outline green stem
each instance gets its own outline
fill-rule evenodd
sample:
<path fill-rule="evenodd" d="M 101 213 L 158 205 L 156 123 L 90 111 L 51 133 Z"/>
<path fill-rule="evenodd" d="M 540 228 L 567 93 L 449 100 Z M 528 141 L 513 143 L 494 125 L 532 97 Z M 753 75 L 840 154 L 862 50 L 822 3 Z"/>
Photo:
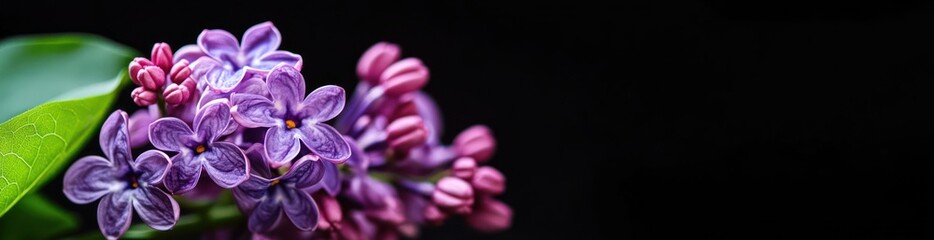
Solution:
<path fill-rule="evenodd" d="M 451 175 L 449 170 L 443 170 L 435 172 L 431 175 L 425 177 L 409 176 L 400 175 L 395 173 L 389 172 L 374 171 L 368 172 L 369 176 L 379 181 L 386 182 L 392 182 L 398 179 L 405 179 L 413 181 L 422 182 L 428 182 L 435 183 L 445 176 Z"/>
<path fill-rule="evenodd" d="M 164 100 L 160 95 L 158 98 L 157 96 L 157 102 L 158 108 L 160 115 L 158 116 L 163 117 L 169 116 L 167 114 L 167 106 Z"/>

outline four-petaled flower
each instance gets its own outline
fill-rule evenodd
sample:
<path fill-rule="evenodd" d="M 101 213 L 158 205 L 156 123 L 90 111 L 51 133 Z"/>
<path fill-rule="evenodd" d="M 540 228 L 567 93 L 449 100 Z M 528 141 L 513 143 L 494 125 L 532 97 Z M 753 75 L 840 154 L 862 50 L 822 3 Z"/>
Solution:
<path fill-rule="evenodd" d="M 275 167 L 286 164 L 298 155 L 301 141 L 316 155 L 336 163 L 341 163 L 350 156 L 350 147 L 339 132 L 332 127 L 323 123 L 337 116 L 344 107 L 345 95 L 343 88 L 330 85 L 321 87 L 313 91 L 303 99 L 302 97 L 305 90 L 305 81 L 299 70 L 284 64 L 279 64 L 267 76 L 267 88 L 272 99 L 253 94 L 232 94 L 231 101 L 233 118 L 244 127 L 252 128 L 261 127 L 269 127 L 266 133 L 264 143 L 266 155 L 271 164 Z"/>
<path fill-rule="evenodd" d="M 80 204 L 86 204 L 101 198 L 97 213 L 100 230 L 108 239 L 115 239 L 121 236 L 128 228 L 132 219 L 132 209 L 135 209 L 140 218 L 148 225 L 155 229 L 166 230 L 174 226 L 179 217 L 179 206 L 171 196 L 159 189 L 157 184 L 163 179 L 168 167 L 172 165 L 166 154 L 156 150 L 150 150 L 143 153 L 134 161 L 130 150 L 127 114 L 119 109 L 108 117 L 102 127 L 100 137 L 100 145 L 106 157 L 90 156 L 79 159 L 69 168 L 64 177 L 63 191 L 70 201 Z"/>
<path fill-rule="evenodd" d="M 304 189 L 312 186 L 321 181 L 325 174 L 323 162 L 313 155 L 306 155 L 295 162 L 285 174 L 271 179 L 272 174 L 265 161 L 251 161 L 259 166 L 255 166 L 255 173 L 246 181 L 233 190 L 234 195 L 238 204 L 248 215 L 248 226 L 251 231 L 257 233 L 269 232 L 279 224 L 283 211 L 288 219 L 299 229 L 305 231 L 313 230 L 317 225 L 319 214 L 316 204 L 310 195 Z"/>
<path fill-rule="evenodd" d="M 219 99 L 206 104 L 198 111 L 194 119 L 193 130 L 182 120 L 170 117 L 157 120 L 150 125 L 150 139 L 154 147 L 165 151 L 178 152 L 172 159 L 173 165 L 169 168 L 164 184 L 171 193 L 182 193 L 192 189 L 196 186 L 203 168 L 216 184 L 224 188 L 232 188 L 249 178 L 249 165 L 243 152 L 238 146 L 232 143 L 216 141 L 228 128 L 230 121 L 230 110 L 226 99 Z"/>
<path fill-rule="evenodd" d="M 270 22 L 265 22 L 253 26 L 244 33 L 241 43 L 230 33 L 224 30 L 205 30 L 198 36 L 197 44 L 206 56 L 200 58 L 191 64 L 193 76 L 198 80 L 206 82 L 211 88 L 221 92 L 228 92 L 236 87 L 240 82 L 254 74 L 263 75 L 278 64 L 283 63 L 300 69 L 302 65 L 302 59 L 300 55 L 285 51 L 277 50 L 281 42 L 281 36 L 277 28 Z"/>

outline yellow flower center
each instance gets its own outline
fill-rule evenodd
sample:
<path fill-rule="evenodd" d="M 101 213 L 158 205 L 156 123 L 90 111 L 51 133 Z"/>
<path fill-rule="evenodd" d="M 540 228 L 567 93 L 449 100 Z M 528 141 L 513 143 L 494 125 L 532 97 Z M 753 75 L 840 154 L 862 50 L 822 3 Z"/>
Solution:
<path fill-rule="evenodd" d="M 270 185 L 273 186 L 274 186 L 280 183 L 280 180 L 276 179 L 278 180 L 273 180 Z"/>
<path fill-rule="evenodd" d="M 296 127 L 296 122 L 292 120 L 287 120 L 286 119 L 285 124 L 287 128 L 288 129 L 292 129 Z"/>
<path fill-rule="evenodd" d="M 201 145 L 200 144 L 197 148 L 196 146 L 195 152 L 199 154 L 205 152 L 206 149 L 205 146 Z"/>
<path fill-rule="evenodd" d="M 138 179 L 134 176 L 130 176 L 130 184 L 133 189 L 134 187 L 134 189 L 139 187 Z"/>

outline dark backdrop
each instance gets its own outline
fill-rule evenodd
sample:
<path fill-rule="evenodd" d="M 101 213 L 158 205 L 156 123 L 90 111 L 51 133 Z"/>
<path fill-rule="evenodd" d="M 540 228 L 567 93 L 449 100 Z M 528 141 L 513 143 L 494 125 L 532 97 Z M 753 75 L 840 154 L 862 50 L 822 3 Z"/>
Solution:
<path fill-rule="evenodd" d="M 238 35 L 255 23 L 272 19 L 284 36 L 282 48 L 303 55 L 309 85 L 336 84 L 350 88 L 355 83 L 354 66 L 361 52 L 380 39 L 400 43 L 404 55 L 422 58 L 430 68 L 433 76 L 426 90 L 439 100 L 446 122 L 446 141 L 473 122 L 491 125 L 501 145 L 492 163 L 508 176 L 508 191 L 502 198 L 515 209 L 514 228 L 504 233 L 488 235 L 474 233 L 456 220 L 426 233 L 428 239 L 803 239 L 926 239 L 931 237 L 931 150 L 934 120 L 928 112 L 934 105 L 932 75 L 934 4 L 917 2 L 887 3 L 784 1 L 657 1 L 653 3 L 594 4 L 577 1 L 517 3 L 458 1 L 442 3 L 369 3 L 363 2 L 290 4 L 266 1 L 208 5 L 156 4 L 164 14 L 147 13 L 130 4 L 116 10 L 97 5 L 37 4 L 56 8 L 37 11 L 2 11 L 0 25 L 2 35 L 72 31 L 97 33 L 147 53 L 153 42 L 165 41 L 176 47 L 193 42 L 202 28 L 224 28 Z"/>

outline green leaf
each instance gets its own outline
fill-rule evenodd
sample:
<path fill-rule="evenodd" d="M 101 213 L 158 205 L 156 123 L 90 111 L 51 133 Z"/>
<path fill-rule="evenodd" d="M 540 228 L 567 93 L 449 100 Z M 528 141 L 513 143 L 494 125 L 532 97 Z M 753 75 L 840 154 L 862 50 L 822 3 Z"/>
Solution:
<path fill-rule="evenodd" d="M 54 177 L 73 160 L 84 144 L 99 128 L 122 85 L 127 82 L 126 66 L 135 54 L 132 50 L 103 38 L 86 35 L 54 35 L 15 38 L 0 42 L 0 103 L 0 119 L 9 114 L 17 114 L 20 108 L 26 111 L 0 124 L 0 217 L 6 212 L 22 197 Z"/>
<path fill-rule="evenodd" d="M 51 239 L 62 235 L 77 229 L 78 225 L 77 219 L 73 214 L 62 209 L 37 193 L 26 195 L 12 210 L 8 212 L 4 218 L 0 219 L 0 239 Z"/>

